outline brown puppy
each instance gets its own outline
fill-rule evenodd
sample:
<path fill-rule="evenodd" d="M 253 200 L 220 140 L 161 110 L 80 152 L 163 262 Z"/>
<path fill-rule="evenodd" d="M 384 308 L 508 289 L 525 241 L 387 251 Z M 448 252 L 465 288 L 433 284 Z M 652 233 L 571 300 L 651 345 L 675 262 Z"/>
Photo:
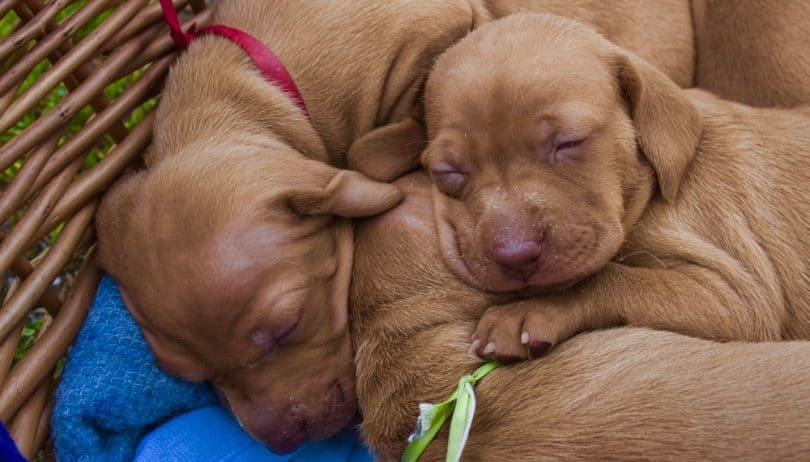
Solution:
<path fill-rule="evenodd" d="M 434 178 L 439 236 L 444 259 L 469 284 L 488 290 L 551 294 L 491 308 L 479 323 L 472 346 L 480 355 L 509 361 L 535 356 L 581 330 L 622 324 L 660 328 L 718 340 L 810 339 L 810 235 L 806 232 L 810 203 L 810 110 L 760 110 L 722 101 L 700 90 L 680 90 L 671 80 L 638 57 L 614 45 L 583 24 L 550 15 L 515 15 L 484 26 L 445 53 L 437 62 L 426 89 L 426 108 L 430 143 L 422 158 Z"/>
<path fill-rule="evenodd" d="M 810 342 L 736 343 L 720 344 L 661 331 L 626 328 L 596 331 L 574 337 L 542 359 L 497 369 L 478 384 L 476 416 L 463 461 L 577 460 L 802 460 L 810 451 Z M 479 317 L 497 296 L 476 290 L 453 277 L 442 263 L 435 232 L 429 180 L 423 175 L 412 175 L 397 181 L 407 197 L 396 209 L 358 224 L 352 305 L 352 336 L 356 347 L 357 387 L 363 417 L 362 432 L 381 460 L 398 460 L 415 423 L 418 402 L 438 402 L 447 398 L 461 376 L 475 369 L 481 361 L 468 351 L 469 338 Z M 428 449 L 423 461 L 443 460 L 447 445 L 446 428 Z"/>
<path fill-rule="evenodd" d="M 212 22 L 238 27 L 270 45 L 294 78 L 313 117 L 309 121 L 277 87 L 266 82 L 241 48 L 219 37 L 203 37 L 195 41 L 172 69 L 159 110 L 153 145 L 146 158 L 148 170 L 128 178 L 107 195 L 97 218 L 100 264 L 121 283 L 128 307 L 141 326 L 160 363 L 170 371 L 190 380 L 211 380 L 247 430 L 279 452 L 290 450 L 306 438 L 329 436 L 352 417 L 354 405 L 346 303 L 352 256 L 350 223 L 340 218 L 372 215 L 393 206 L 400 197 L 397 189 L 330 166 L 345 167 L 345 151 L 360 136 L 359 146 L 422 129 L 410 118 L 433 58 L 477 25 L 519 9 L 550 9 L 593 21 L 603 30 L 661 65 L 675 78 L 686 83 L 692 79 L 693 53 L 690 15 L 686 0 L 559 1 L 452 1 L 412 0 L 392 2 L 373 0 L 272 1 L 231 0 L 215 2 Z M 414 166 L 423 145 L 416 142 L 401 161 Z"/>
<path fill-rule="evenodd" d="M 721 97 L 757 106 L 779 106 L 790 107 L 810 104 L 810 2 L 803 0 L 748 0 L 744 1 L 692 0 L 693 7 L 697 58 L 695 81 L 696 85 Z"/>

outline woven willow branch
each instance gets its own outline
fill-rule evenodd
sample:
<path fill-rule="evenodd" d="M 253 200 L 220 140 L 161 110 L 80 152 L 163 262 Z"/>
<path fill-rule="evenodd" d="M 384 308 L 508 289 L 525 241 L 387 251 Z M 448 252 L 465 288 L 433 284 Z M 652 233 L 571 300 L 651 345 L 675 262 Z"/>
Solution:
<path fill-rule="evenodd" d="M 0 420 L 6 423 L 24 455 L 31 457 L 39 452 L 48 439 L 54 370 L 77 334 L 96 289 L 100 274 L 93 261 L 94 236 L 93 221 L 100 195 L 149 145 L 154 114 L 148 114 L 133 128 L 126 122 L 134 111 L 159 93 L 162 82 L 175 56 L 175 48 L 163 24 L 159 6 L 154 0 L 90 0 L 65 19 L 62 12 L 77 0 L 0 0 L 0 18 L 13 13 L 20 21 L 0 42 L 0 135 L 7 134 L 0 148 L 0 171 L 7 170 L 0 195 L 0 272 L 5 278 L 0 320 Z M 37 334 L 33 345 L 18 362 L 13 360 L 30 312 L 41 306 L 47 321 Z M 175 5 L 189 24 L 207 24 L 209 16 L 205 0 L 174 0 Z M 114 82 L 136 72 L 138 77 L 124 92 L 110 101 L 103 91 Z M 43 103 L 56 91 L 67 94 L 37 120 L 30 123 L 30 114 L 42 112 Z M 86 163 L 89 153 L 103 142 L 113 146 L 89 169 Z M 25 80 L 45 60 L 49 68 L 32 83 Z M 92 23 L 96 27 L 80 40 L 77 33 Z M 87 121 L 77 128 L 74 118 L 83 113 Z M 101 14 L 107 17 L 96 25 Z"/>

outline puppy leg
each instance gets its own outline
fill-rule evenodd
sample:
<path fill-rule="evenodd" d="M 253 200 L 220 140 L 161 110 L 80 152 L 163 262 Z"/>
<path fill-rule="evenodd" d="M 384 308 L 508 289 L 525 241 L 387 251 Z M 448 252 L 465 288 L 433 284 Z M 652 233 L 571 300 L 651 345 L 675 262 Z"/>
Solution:
<path fill-rule="evenodd" d="M 489 308 L 480 321 L 472 338 L 472 348 L 480 357 L 508 362 L 540 356 L 552 346 L 582 331 L 621 324 L 675 331 L 683 334 L 722 341 L 744 340 L 749 341 L 780 340 L 782 335 L 779 301 L 769 298 L 755 287 L 731 286 L 730 280 L 715 272 L 695 265 L 686 265 L 671 269 L 636 268 L 618 264 L 610 264 L 598 274 L 571 289 L 555 294 L 527 299 L 509 304 Z"/>
<path fill-rule="evenodd" d="M 586 329 L 606 327 L 611 324 L 610 320 L 602 318 L 598 312 L 591 312 L 587 306 L 574 306 L 574 302 L 563 294 L 527 299 L 488 308 L 477 325 L 472 338 L 471 350 L 480 357 L 508 364 L 523 360 L 541 357 L 550 350 L 552 346 Z"/>

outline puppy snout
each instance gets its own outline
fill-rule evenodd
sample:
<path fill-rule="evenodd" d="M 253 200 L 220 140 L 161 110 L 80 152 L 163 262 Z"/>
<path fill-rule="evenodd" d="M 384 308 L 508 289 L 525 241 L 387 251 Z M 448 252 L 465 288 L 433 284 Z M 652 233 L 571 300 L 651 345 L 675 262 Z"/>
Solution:
<path fill-rule="evenodd" d="M 542 240 L 543 234 L 541 223 L 532 221 L 525 221 L 513 215 L 504 213 L 495 220 L 495 232 L 491 236 L 489 251 L 491 258 L 502 270 L 507 277 L 520 280 L 526 281 L 538 271 L 539 263 L 543 250 Z"/>
<path fill-rule="evenodd" d="M 295 404 L 285 412 L 275 412 L 257 406 L 246 411 L 246 415 L 236 415 L 237 419 L 246 431 L 255 438 L 263 442 L 273 452 L 279 454 L 285 454 L 293 451 L 308 439 L 308 420 L 301 414 L 300 406 Z"/>
<path fill-rule="evenodd" d="M 495 241 L 493 245 L 492 252 L 493 260 L 504 269 L 518 274 L 526 280 L 538 270 L 538 260 L 541 256 L 542 250 L 541 244 L 535 240 L 531 239 L 524 240 L 511 240 L 504 242 Z"/>

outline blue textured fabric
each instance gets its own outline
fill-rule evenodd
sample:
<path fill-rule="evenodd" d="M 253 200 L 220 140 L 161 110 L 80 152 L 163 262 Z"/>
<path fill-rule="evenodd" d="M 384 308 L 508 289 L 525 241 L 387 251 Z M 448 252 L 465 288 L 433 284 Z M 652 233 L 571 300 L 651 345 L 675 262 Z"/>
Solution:
<path fill-rule="evenodd" d="M 370 462 L 374 459 L 358 439 L 353 429 L 347 428 L 328 440 L 306 444 L 293 453 L 284 455 L 276 455 L 245 433 L 227 411 L 219 406 L 208 406 L 176 417 L 147 435 L 139 444 L 134 462 L 232 462 L 241 461 L 264 462 L 319 462 L 323 461 Z"/>
<path fill-rule="evenodd" d="M 0 461 L 5 462 L 26 462 L 26 459 L 22 456 L 13 440 L 2 422 L 0 422 Z"/>
<path fill-rule="evenodd" d="M 173 416 L 218 401 L 208 386 L 186 382 L 169 376 L 159 368 L 138 327 L 124 307 L 115 281 L 108 276 L 104 276 L 86 320 L 69 354 L 57 392 L 53 418 L 53 438 L 59 462 L 90 461 L 114 462 L 131 460 L 138 442 L 149 430 Z"/>

